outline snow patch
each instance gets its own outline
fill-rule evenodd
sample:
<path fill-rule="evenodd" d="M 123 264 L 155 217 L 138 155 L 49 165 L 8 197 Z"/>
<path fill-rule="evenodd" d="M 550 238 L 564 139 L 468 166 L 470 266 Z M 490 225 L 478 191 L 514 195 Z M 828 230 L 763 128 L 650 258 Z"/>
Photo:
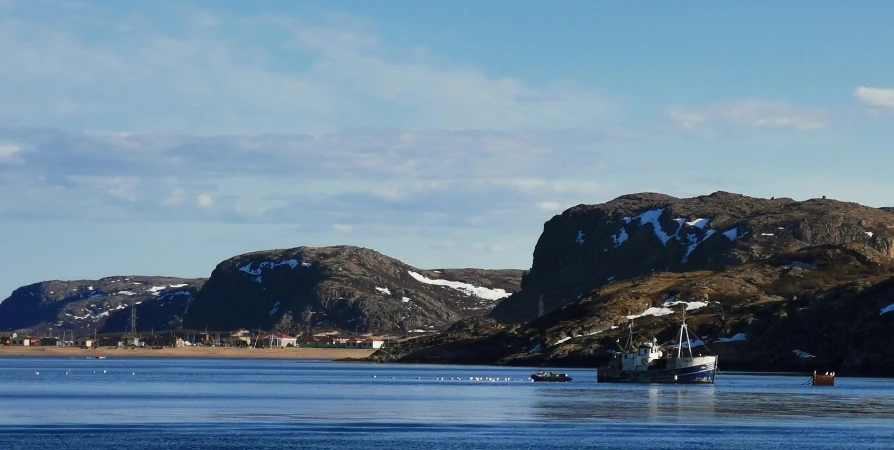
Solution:
<path fill-rule="evenodd" d="M 267 261 L 259 263 L 257 269 L 251 269 L 254 263 L 250 262 L 242 266 L 241 263 L 236 265 L 239 270 L 251 275 L 260 276 L 264 269 L 272 269 L 283 265 L 287 265 L 294 269 L 300 264 L 303 266 L 297 259 L 289 259 L 278 262 Z"/>
<path fill-rule="evenodd" d="M 738 227 L 735 227 L 723 233 L 723 235 L 729 239 L 730 241 L 734 241 L 739 237 L 738 232 Z"/>
<path fill-rule="evenodd" d="M 691 345 L 691 346 L 686 344 L 688 343 L 677 344 L 669 346 L 667 347 L 670 348 L 680 348 L 682 344 L 683 349 L 684 348 L 693 348 L 705 345 L 705 344 L 702 340 L 698 339 L 692 341 L 690 341 Z"/>
<path fill-rule="evenodd" d="M 708 305 L 709 304 L 705 302 L 695 301 L 691 302 L 679 301 L 674 297 L 670 297 L 670 298 L 666 300 L 664 306 L 669 307 L 675 306 L 681 304 L 685 304 L 687 311 L 699 309 Z"/>
<path fill-rule="evenodd" d="M 746 341 L 747 335 L 742 333 L 738 333 L 733 336 L 728 338 L 720 338 L 713 342 L 715 343 L 726 343 L 733 342 Z"/>
<path fill-rule="evenodd" d="M 169 285 L 170 288 L 180 288 L 188 286 L 188 284 L 184 283 L 183 284 Z"/>
<path fill-rule="evenodd" d="M 761 236 L 775 236 L 775 234 L 771 233 L 761 233 Z"/>
<path fill-rule="evenodd" d="M 621 220 L 625 222 L 625 224 L 628 224 L 633 220 L 629 217 L 623 217 Z"/>
<path fill-rule="evenodd" d="M 618 234 L 619 235 L 612 235 L 611 237 L 614 242 L 616 248 L 618 247 L 628 240 L 629 236 L 626 231 L 626 229 L 622 228 Z"/>
<path fill-rule="evenodd" d="M 151 293 L 154 294 L 159 294 L 157 293 L 163 290 L 166 289 L 166 286 L 154 286 L 147 290 Z"/>
<path fill-rule="evenodd" d="M 795 261 L 790 264 L 783 266 L 783 268 L 797 268 L 807 270 L 813 270 L 817 269 L 817 266 L 812 264 L 805 263 L 801 261 Z"/>
<path fill-rule="evenodd" d="M 274 306 L 269 312 L 269 316 L 273 317 L 272 316 L 279 311 L 280 307 L 280 302 L 276 302 Z"/>
<path fill-rule="evenodd" d="M 416 280 L 425 284 L 444 286 L 461 291 L 468 295 L 490 300 L 496 300 L 507 297 L 511 295 L 502 289 L 493 289 L 475 286 L 465 283 L 455 281 L 443 280 L 434 280 L 412 271 L 408 271 L 409 275 Z"/>
<path fill-rule="evenodd" d="M 687 220 L 686 225 L 694 227 L 701 229 L 703 229 L 707 226 L 710 221 L 710 219 L 704 218 L 698 218 L 692 221 L 688 221 Z"/>
<path fill-rule="evenodd" d="M 411 299 L 407 297 L 402 297 L 402 302 L 404 303 L 406 303 L 410 302 Z"/>
<path fill-rule="evenodd" d="M 792 352 L 800 358 L 811 358 L 815 357 L 815 356 L 803 351 L 797 349 Z"/>
<path fill-rule="evenodd" d="M 665 209 L 661 208 L 662 209 L 650 210 L 645 212 L 633 218 L 639 220 L 641 226 L 650 223 L 653 227 L 654 233 L 662 243 L 664 246 L 672 238 L 662 228 L 659 222 L 659 220 Z"/>
<path fill-rule="evenodd" d="M 894 303 L 892 303 L 892 304 L 880 310 L 880 315 L 882 315 L 890 312 L 894 312 Z"/>
<path fill-rule="evenodd" d="M 715 234 L 715 230 L 708 230 L 704 236 L 700 239 L 694 234 L 690 233 L 688 234 L 689 244 L 687 251 L 681 261 L 683 263 L 688 262 L 688 259 L 694 250 L 696 250 L 699 245 Z"/>
<path fill-rule="evenodd" d="M 613 276 L 612 276 L 607 279 L 607 283 L 611 284 L 612 283 L 615 281 L 615 277 Z"/>
<path fill-rule="evenodd" d="M 630 320 L 643 317 L 648 316 L 663 316 L 673 314 L 673 310 L 663 307 L 650 307 L 643 312 L 637 315 L 630 315 L 626 317 Z"/>
<path fill-rule="evenodd" d="M 874 233 L 870 231 L 866 231 L 865 234 L 870 238 L 872 238 L 874 235 Z"/>
<path fill-rule="evenodd" d="M 566 337 L 556 341 L 553 345 L 559 345 L 573 338 L 571 337 Z"/>
<path fill-rule="evenodd" d="M 581 245 L 584 244 L 585 240 L 585 232 L 584 234 L 582 230 L 579 230 L 578 233 L 576 240 L 576 244 L 577 243 Z"/>
<path fill-rule="evenodd" d="M 98 292 L 94 292 L 87 298 L 90 299 L 95 299 L 100 298 L 103 296 L 102 293 Z"/>
<path fill-rule="evenodd" d="M 120 291 L 115 294 L 116 295 L 125 295 L 129 296 L 136 295 L 136 293 L 132 291 Z"/>
<path fill-rule="evenodd" d="M 376 287 L 375 286 L 375 290 L 386 295 L 391 295 L 391 294 L 390 290 L 386 288 Z"/>
<path fill-rule="evenodd" d="M 93 291 L 94 290 L 93 286 L 89 286 L 88 289 L 89 291 Z"/>

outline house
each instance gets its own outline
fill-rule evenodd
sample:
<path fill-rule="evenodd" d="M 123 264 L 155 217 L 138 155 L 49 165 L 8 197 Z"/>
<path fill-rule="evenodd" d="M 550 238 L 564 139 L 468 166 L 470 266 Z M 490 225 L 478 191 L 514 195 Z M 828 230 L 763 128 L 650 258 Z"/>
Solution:
<path fill-rule="evenodd" d="M 226 342 L 227 346 L 238 347 L 246 347 L 251 346 L 252 342 L 252 338 L 251 333 L 247 330 L 242 329 L 235 332 L 230 335 Z"/>
<path fill-rule="evenodd" d="M 12 339 L 11 345 L 18 346 L 38 346 L 38 340 L 29 337 L 15 336 Z"/>
<path fill-rule="evenodd" d="M 369 337 L 363 341 L 361 348 L 374 349 L 378 349 L 383 347 L 385 342 L 384 339 L 376 337 Z"/>
<path fill-rule="evenodd" d="M 155 335 L 151 336 L 148 336 L 143 339 L 144 346 L 155 347 L 173 347 L 177 346 L 177 338 L 171 335 Z"/>
<path fill-rule="evenodd" d="M 259 346 L 271 348 L 276 347 L 294 347 L 298 345 L 298 338 L 282 333 L 271 333 L 267 334 L 263 334 L 259 336 Z"/>
<path fill-rule="evenodd" d="M 95 343 L 94 339 L 90 337 L 79 337 L 74 340 L 74 345 L 80 347 L 85 347 L 89 348 L 94 347 L 94 343 Z"/>
<path fill-rule="evenodd" d="M 53 337 L 42 337 L 44 338 L 40 338 L 39 343 L 40 346 L 62 346 L 64 342 L 60 339 Z"/>
<path fill-rule="evenodd" d="M 312 336 L 302 336 L 297 344 L 302 347 L 321 348 L 336 348 L 342 345 L 341 339 L 328 335 L 316 336 L 310 335 Z"/>

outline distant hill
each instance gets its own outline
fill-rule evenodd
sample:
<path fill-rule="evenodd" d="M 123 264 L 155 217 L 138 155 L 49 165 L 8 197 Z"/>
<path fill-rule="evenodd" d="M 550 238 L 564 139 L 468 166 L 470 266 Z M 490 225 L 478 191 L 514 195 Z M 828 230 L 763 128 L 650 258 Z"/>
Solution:
<path fill-rule="evenodd" d="M 169 277 L 117 276 L 92 280 L 61 281 L 57 280 L 40 282 L 19 288 L 0 304 L 0 330 L 29 330 L 41 334 L 53 329 L 72 330 L 75 334 L 84 333 L 124 332 L 131 315 L 131 308 L 137 307 L 137 330 L 155 330 L 178 329 L 182 326 L 182 320 L 189 304 L 203 284 L 205 279 L 188 279 Z"/>
<path fill-rule="evenodd" d="M 370 249 L 350 246 L 304 247 L 256 252 L 236 256 L 218 264 L 191 306 L 184 320 L 186 328 L 226 330 L 240 328 L 275 328 L 292 331 L 317 327 L 355 331 L 395 332 L 440 330 L 462 318 L 486 315 L 503 299 L 520 288 L 521 270 L 444 269 L 440 270 L 419 269 Z"/>

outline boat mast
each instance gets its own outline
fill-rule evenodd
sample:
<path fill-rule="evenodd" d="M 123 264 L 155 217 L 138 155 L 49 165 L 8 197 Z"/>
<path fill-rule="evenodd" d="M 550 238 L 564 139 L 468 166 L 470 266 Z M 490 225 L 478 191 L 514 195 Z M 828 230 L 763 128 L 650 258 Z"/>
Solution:
<path fill-rule="evenodd" d="M 682 312 L 683 316 L 678 342 L 679 343 L 678 350 L 678 358 L 680 358 L 682 353 L 682 347 L 684 332 L 685 332 L 686 341 L 688 349 L 690 354 L 690 358 L 693 357 L 692 349 L 690 340 L 687 326 L 685 320 L 685 308 Z"/>

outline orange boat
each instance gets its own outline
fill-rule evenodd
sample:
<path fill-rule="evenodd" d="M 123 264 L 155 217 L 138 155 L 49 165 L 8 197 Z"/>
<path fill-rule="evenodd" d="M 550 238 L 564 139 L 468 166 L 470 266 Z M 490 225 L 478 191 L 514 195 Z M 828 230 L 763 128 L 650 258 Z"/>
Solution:
<path fill-rule="evenodd" d="M 834 372 L 827 372 L 824 374 L 817 374 L 815 371 L 812 377 L 812 385 L 817 386 L 835 386 L 835 376 Z"/>

